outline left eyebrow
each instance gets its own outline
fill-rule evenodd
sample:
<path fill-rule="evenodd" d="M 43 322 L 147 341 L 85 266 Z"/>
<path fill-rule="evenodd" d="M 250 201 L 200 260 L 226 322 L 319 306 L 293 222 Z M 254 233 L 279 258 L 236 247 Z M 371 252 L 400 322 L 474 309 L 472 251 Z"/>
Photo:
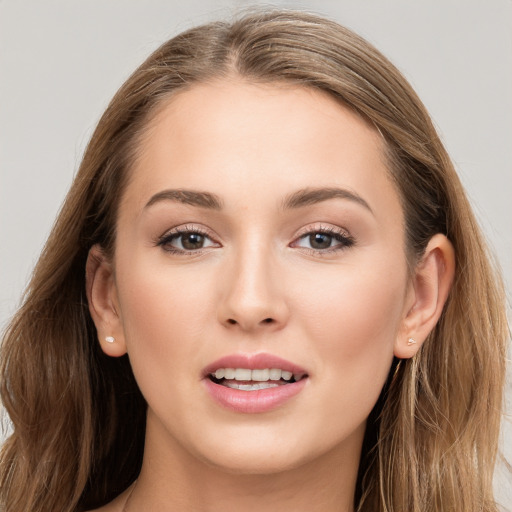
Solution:
<path fill-rule="evenodd" d="M 327 187 L 325 188 L 305 188 L 297 191 L 291 194 L 284 199 L 282 206 L 285 209 L 293 209 L 315 204 L 332 199 L 345 199 L 356 203 L 362 206 L 373 214 L 372 210 L 368 203 L 359 195 L 349 190 L 335 187 Z"/>

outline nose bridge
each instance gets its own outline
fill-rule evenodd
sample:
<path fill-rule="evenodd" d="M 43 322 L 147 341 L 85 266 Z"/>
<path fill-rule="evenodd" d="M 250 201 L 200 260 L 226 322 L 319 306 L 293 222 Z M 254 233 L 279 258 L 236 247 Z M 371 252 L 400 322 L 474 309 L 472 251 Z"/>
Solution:
<path fill-rule="evenodd" d="M 236 325 L 245 330 L 249 330 L 259 326 L 268 325 L 279 326 L 285 322 L 287 317 L 287 310 L 282 288 L 278 280 L 278 263 L 271 245 L 258 237 L 254 236 L 233 249 L 232 257 L 227 273 L 227 285 L 220 306 L 220 320 L 227 325 Z"/>

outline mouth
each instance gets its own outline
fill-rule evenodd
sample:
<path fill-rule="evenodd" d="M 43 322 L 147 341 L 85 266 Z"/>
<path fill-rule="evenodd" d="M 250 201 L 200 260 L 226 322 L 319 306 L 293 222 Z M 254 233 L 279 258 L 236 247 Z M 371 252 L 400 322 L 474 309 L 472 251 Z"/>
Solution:
<path fill-rule="evenodd" d="M 210 396 L 218 405 L 238 413 L 263 413 L 283 406 L 304 389 L 309 377 L 308 373 L 302 368 L 290 362 L 273 355 L 261 353 L 259 354 L 236 354 L 222 358 L 208 366 L 203 373 L 203 381 Z"/>

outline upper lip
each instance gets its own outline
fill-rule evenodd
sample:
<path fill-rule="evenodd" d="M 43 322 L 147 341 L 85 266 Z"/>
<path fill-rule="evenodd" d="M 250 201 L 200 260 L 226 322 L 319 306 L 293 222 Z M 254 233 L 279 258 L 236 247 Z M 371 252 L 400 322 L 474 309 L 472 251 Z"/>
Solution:
<path fill-rule="evenodd" d="M 275 355 L 266 353 L 246 354 L 239 353 L 225 356 L 213 362 L 205 367 L 203 371 L 203 376 L 205 377 L 213 373 L 220 368 L 233 368 L 256 369 L 276 368 L 298 374 L 306 375 L 307 371 L 298 365 Z"/>

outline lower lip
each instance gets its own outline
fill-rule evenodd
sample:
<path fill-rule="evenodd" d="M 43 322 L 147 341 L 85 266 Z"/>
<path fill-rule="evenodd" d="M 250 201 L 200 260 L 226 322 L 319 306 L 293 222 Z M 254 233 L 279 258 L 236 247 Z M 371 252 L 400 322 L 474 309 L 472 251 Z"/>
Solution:
<path fill-rule="evenodd" d="M 217 403 L 226 408 L 239 413 L 261 413 L 273 410 L 283 405 L 299 393 L 304 388 L 307 378 L 306 376 L 297 382 L 292 383 L 270 388 L 251 391 L 246 391 L 237 389 L 233 389 L 216 383 L 208 378 L 203 379 L 210 395 Z"/>

